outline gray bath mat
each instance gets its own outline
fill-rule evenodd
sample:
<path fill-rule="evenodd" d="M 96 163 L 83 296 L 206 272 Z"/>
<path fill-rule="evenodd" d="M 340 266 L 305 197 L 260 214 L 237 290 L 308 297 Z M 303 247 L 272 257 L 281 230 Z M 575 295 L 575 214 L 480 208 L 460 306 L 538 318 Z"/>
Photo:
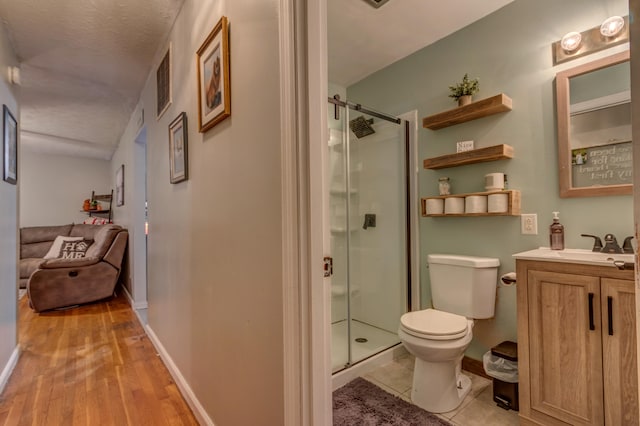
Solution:
<path fill-rule="evenodd" d="M 356 425 L 377 426 L 391 425 L 396 426 L 451 426 L 451 424 L 422 409 L 388 393 L 370 382 L 361 378 L 357 378 L 333 392 L 333 426 L 352 426 Z"/>

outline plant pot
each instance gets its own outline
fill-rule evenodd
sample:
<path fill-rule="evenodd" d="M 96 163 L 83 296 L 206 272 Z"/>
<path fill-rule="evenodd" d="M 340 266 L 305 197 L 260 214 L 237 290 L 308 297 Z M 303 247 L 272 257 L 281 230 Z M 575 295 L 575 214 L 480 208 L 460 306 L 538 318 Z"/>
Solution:
<path fill-rule="evenodd" d="M 472 95 L 463 95 L 458 98 L 458 106 L 463 106 L 472 103 Z"/>

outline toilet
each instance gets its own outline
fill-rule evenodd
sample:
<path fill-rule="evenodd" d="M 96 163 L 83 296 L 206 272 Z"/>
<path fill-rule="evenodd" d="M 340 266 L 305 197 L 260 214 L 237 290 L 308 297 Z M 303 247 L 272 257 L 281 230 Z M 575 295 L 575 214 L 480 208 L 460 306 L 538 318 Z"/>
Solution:
<path fill-rule="evenodd" d="M 491 258 L 444 254 L 429 254 L 428 259 L 433 308 L 405 313 L 401 318 L 398 334 L 401 341 L 407 350 L 415 356 L 415 364 L 411 397 L 414 404 L 432 413 L 441 413 L 450 411 L 459 406 L 471 388 L 471 379 L 461 373 L 461 364 L 464 353 L 471 341 L 474 319 L 486 319 L 494 316 L 499 259 Z"/>

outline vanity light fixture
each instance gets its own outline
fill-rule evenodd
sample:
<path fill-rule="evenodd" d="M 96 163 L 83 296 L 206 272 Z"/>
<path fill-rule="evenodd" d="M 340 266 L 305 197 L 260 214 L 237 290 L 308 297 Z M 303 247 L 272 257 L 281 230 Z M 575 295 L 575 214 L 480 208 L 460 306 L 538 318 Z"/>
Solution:
<path fill-rule="evenodd" d="M 623 18 L 619 16 L 612 16 L 605 20 L 600 27 L 600 33 L 605 37 L 615 37 L 622 31 L 625 26 L 625 22 Z"/>
<path fill-rule="evenodd" d="M 582 35 L 577 32 L 569 32 L 563 36 L 560 42 L 562 48 L 567 52 L 573 52 L 577 50 L 580 46 L 582 39 Z"/>
<path fill-rule="evenodd" d="M 613 16 L 606 19 L 602 24 L 582 32 L 569 32 L 559 40 L 552 44 L 552 49 L 553 63 L 555 65 L 629 41 L 629 24 L 628 17 Z"/>

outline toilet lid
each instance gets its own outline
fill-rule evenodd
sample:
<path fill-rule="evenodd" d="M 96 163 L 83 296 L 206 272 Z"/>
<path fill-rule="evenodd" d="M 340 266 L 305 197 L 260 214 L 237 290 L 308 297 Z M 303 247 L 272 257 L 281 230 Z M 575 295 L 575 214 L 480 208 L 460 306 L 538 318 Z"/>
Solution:
<path fill-rule="evenodd" d="M 433 309 L 425 309 L 427 310 L 416 311 L 405 313 L 401 318 L 401 324 L 404 329 L 411 334 L 417 335 L 438 340 L 456 339 L 465 335 L 468 327 L 468 321 L 466 317 Z"/>

